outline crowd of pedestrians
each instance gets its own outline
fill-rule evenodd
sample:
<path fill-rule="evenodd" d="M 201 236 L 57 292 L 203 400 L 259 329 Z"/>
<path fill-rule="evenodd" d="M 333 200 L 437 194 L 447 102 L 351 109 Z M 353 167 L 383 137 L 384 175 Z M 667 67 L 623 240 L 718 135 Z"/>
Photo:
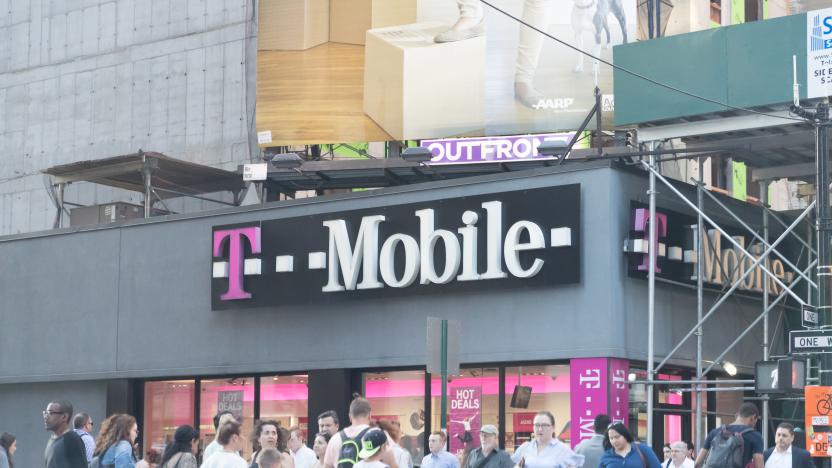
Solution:
<path fill-rule="evenodd" d="M 43 412 L 44 428 L 51 433 L 44 451 L 44 468 L 414 468 L 414 462 L 410 452 L 401 446 L 402 432 L 398 421 L 372 420 L 369 401 L 355 394 L 349 408 L 349 425 L 343 428 L 336 412 L 327 410 L 318 417 L 318 431 L 312 439 L 312 448 L 307 446 L 302 428 L 285 428 L 276 420 L 259 420 L 248 441 L 242 436 L 242 424 L 231 412 L 220 412 L 212 419 L 216 436 L 199 457 L 200 436 L 189 424 L 177 427 L 160 457 L 153 460 L 137 458 L 138 425 L 135 418 L 127 414 L 113 414 L 103 421 L 96 436 L 92 417 L 83 411 L 75 414 L 70 401 L 51 401 Z M 776 445 L 764 452 L 761 434 L 753 429 L 760 419 L 756 405 L 745 403 L 738 409 L 735 420 L 710 432 L 694 462 L 692 445 L 684 441 L 674 441 L 664 446 L 662 463 L 649 446 L 638 442 L 623 423 L 610 420 L 607 415 L 598 415 L 593 422 L 594 435 L 578 444 L 574 450 L 555 436 L 555 416 L 547 411 L 538 412 L 533 419 L 533 438 L 521 445 L 510 455 L 499 448 L 500 434 L 497 426 L 486 424 L 479 428 L 479 445 L 468 441 L 461 457 L 447 452 L 448 436 L 444 431 L 432 432 L 428 438 L 428 452 L 420 462 L 423 468 L 812 468 L 808 451 L 792 446 L 795 428 L 787 423 L 780 423 L 775 434 Z M 0 468 L 13 468 L 17 442 L 13 434 L 3 432 L 0 436 Z M 250 446 L 252 454 L 248 460 L 242 458 Z"/>

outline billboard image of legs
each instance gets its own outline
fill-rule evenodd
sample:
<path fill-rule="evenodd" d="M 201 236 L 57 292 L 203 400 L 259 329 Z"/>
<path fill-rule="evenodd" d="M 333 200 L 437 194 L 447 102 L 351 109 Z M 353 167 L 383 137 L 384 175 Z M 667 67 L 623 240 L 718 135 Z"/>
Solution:
<path fill-rule="evenodd" d="M 612 125 L 612 69 L 545 37 L 536 28 L 611 62 L 613 45 L 635 40 L 636 28 L 636 0 L 491 0 L 496 10 L 476 0 L 260 0 L 258 39 L 257 131 L 272 131 L 272 146 L 526 134 L 575 130 L 595 103 L 594 89 L 597 85 L 602 93 L 605 124 Z M 526 26 L 506 14 L 522 19 Z"/>

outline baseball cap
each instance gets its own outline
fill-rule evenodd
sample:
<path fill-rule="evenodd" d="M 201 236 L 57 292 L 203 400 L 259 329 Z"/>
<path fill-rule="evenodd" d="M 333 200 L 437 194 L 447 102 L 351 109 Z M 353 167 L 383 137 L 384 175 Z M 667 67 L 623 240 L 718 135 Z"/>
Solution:
<path fill-rule="evenodd" d="M 366 459 L 376 454 L 387 441 L 386 433 L 380 429 L 372 429 L 365 433 L 361 440 L 361 449 L 358 454 L 359 458 Z"/>
<path fill-rule="evenodd" d="M 498 431 L 496 427 L 495 426 L 490 424 L 486 424 L 481 427 L 480 432 L 481 433 L 496 435 L 498 435 Z"/>

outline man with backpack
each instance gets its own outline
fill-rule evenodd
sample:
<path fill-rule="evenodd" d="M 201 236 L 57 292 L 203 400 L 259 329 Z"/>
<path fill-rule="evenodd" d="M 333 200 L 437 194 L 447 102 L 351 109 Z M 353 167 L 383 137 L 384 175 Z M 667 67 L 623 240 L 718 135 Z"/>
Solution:
<path fill-rule="evenodd" d="M 358 454 L 361 449 L 361 439 L 370 428 L 370 420 L 371 407 L 368 401 L 356 393 L 349 407 L 349 418 L 351 425 L 332 435 L 327 447 L 324 458 L 324 468 L 352 468 L 359 460 Z M 398 468 L 392 450 L 387 450 L 380 461 L 390 468 Z"/>
<path fill-rule="evenodd" d="M 758 408 L 752 403 L 743 403 L 738 410 L 734 422 L 715 429 L 709 433 L 697 457 L 695 464 L 695 468 L 764 468 L 763 443 L 761 434 L 754 429 L 760 417 Z"/>

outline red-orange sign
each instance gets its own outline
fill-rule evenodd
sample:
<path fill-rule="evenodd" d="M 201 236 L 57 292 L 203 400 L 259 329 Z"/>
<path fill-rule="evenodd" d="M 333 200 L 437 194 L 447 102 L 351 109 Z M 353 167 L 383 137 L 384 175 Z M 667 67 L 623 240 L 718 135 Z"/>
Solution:
<path fill-rule="evenodd" d="M 828 453 L 830 446 L 830 435 L 832 435 L 832 424 L 829 423 L 832 418 L 832 387 L 826 386 L 805 386 L 805 415 L 806 437 L 806 447 L 812 457 L 829 457 Z"/>

